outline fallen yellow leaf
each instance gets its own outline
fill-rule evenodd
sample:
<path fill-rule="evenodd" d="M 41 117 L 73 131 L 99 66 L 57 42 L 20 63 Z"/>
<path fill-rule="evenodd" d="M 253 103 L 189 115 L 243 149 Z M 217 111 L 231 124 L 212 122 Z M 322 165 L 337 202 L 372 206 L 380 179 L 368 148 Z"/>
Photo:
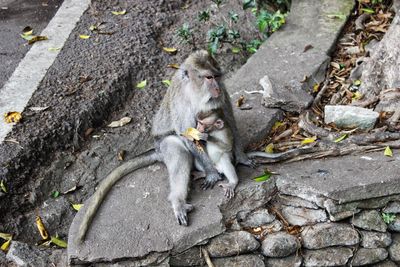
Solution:
<path fill-rule="evenodd" d="M 7 193 L 7 189 L 2 179 L 0 182 L 0 189 L 5 193 Z"/>
<path fill-rule="evenodd" d="M 317 83 L 313 85 L 313 92 L 318 92 L 319 90 L 320 85 L 321 84 Z"/>
<path fill-rule="evenodd" d="M 177 52 L 177 49 L 175 48 L 167 47 L 163 47 L 163 50 L 168 53 L 172 53 L 172 54 Z"/>
<path fill-rule="evenodd" d="M 136 85 L 136 88 L 140 89 L 144 88 L 147 84 L 147 80 L 144 80 L 140 82 Z"/>
<path fill-rule="evenodd" d="M 49 236 L 41 219 L 40 216 L 36 216 L 36 224 L 40 234 L 43 240 L 45 240 L 49 238 Z"/>
<path fill-rule="evenodd" d="M 1 245 L 0 249 L 5 252 L 8 251 L 9 245 L 10 247 L 11 239 L 8 240 Z"/>
<path fill-rule="evenodd" d="M 342 141 L 348 137 L 348 134 L 344 134 L 338 138 L 333 141 L 336 143 L 338 143 Z"/>
<path fill-rule="evenodd" d="M 384 155 L 389 157 L 393 157 L 393 153 L 390 147 L 388 146 L 386 146 L 384 153 Z"/>
<path fill-rule="evenodd" d="M 88 39 L 91 37 L 88 35 L 79 35 L 79 38 L 84 39 Z"/>
<path fill-rule="evenodd" d="M 0 231 L 0 238 L 5 239 L 3 240 L 8 240 L 12 239 L 12 235 L 7 233 L 1 233 Z"/>
<path fill-rule="evenodd" d="M 8 123 L 18 123 L 22 118 L 22 116 L 20 112 L 12 111 L 10 112 L 8 112 L 4 114 L 5 120 Z"/>
<path fill-rule="evenodd" d="M 310 138 L 304 138 L 306 139 L 302 140 L 301 145 L 303 145 L 315 142 L 317 138 L 318 137 L 314 136 Z"/>
<path fill-rule="evenodd" d="M 114 15 L 125 15 L 127 12 L 125 9 L 121 11 L 112 11 L 110 12 Z"/>
<path fill-rule="evenodd" d="M 163 80 L 162 82 L 165 86 L 169 87 L 171 85 L 171 81 L 169 80 Z"/>
<path fill-rule="evenodd" d="M 276 122 L 275 123 L 273 127 L 272 126 L 272 131 L 274 131 L 278 129 L 282 124 L 283 126 L 283 122 L 278 121 Z"/>
<path fill-rule="evenodd" d="M 168 64 L 167 67 L 177 69 L 179 69 L 179 65 L 177 64 Z"/>
<path fill-rule="evenodd" d="M 77 211 L 78 211 L 82 208 L 83 204 L 72 204 L 73 209 Z"/>
<path fill-rule="evenodd" d="M 354 100 L 358 100 L 362 98 L 362 94 L 358 91 L 357 90 L 354 94 L 353 92 L 352 99 Z"/>
<path fill-rule="evenodd" d="M 270 153 L 270 154 L 274 153 L 274 145 L 275 144 L 271 143 L 267 145 L 264 150 L 266 153 Z"/>

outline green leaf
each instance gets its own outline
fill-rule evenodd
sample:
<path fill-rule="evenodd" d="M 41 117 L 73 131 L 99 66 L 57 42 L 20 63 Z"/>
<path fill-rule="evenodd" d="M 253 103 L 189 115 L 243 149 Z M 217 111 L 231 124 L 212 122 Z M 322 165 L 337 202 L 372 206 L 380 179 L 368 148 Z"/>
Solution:
<path fill-rule="evenodd" d="M 364 12 L 365 13 L 369 14 L 373 14 L 376 12 L 372 9 L 368 8 L 361 8 L 360 10 Z"/>
<path fill-rule="evenodd" d="M 53 191 L 51 195 L 53 198 L 56 198 L 60 196 L 60 192 L 58 191 Z"/>
<path fill-rule="evenodd" d="M 310 138 L 305 138 L 305 139 L 301 141 L 301 145 L 309 144 L 315 142 L 317 140 L 317 136 L 314 136 Z"/>
<path fill-rule="evenodd" d="M 7 193 L 7 189 L 5 185 L 3 180 L 0 181 L 0 186 L 1 190 L 5 193 Z"/>
<path fill-rule="evenodd" d="M 9 245 L 10 247 L 11 240 L 12 239 L 8 240 L 1 245 L 0 250 L 4 251 L 4 252 L 8 251 Z"/>
<path fill-rule="evenodd" d="M 338 138 L 333 141 L 336 143 L 338 143 L 342 141 L 348 137 L 348 134 L 344 134 Z"/>
<path fill-rule="evenodd" d="M 171 81 L 169 80 L 163 80 L 162 82 L 165 86 L 169 87 L 171 85 Z"/>
<path fill-rule="evenodd" d="M 362 85 L 361 84 L 361 81 L 359 80 L 355 80 L 353 83 L 353 85 L 358 86 Z"/>
<path fill-rule="evenodd" d="M 51 243 L 52 243 L 62 248 L 67 248 L 67 242 L 61 239 L 60 238 L 55 236 L 51 236 Z"/>
<path fill-rule="evenodd" d="M 389 157 L 393 157 L 393 153 L 390 147 L 388 146 L 386 146 L 384 153 L 384 155 Z"/>
<path fill-rule="evenodd" d="M 259 182 L 267 181 L 272 175 L 273 174 L 268 171 L 265 171 L 263 175 L 253 178 L 254 181 Z"/>
<path fill-rule="evenodd" d="M 242 50 L 238 47 L 234 47 L 231 49 L 232 53 L 236 54 L 240 52 Z"/>
<path fill-rule="evenodd" d="M 396 215 L 395 214 L 387 213 L 382 213 L 382 218 L 386 224 L 390 224 L 391 223 L 396 219 Z"/>
<path fill-rule="evenodd" d="M 147 80 L 144 80 L 140 82 L 136 85 L 136 88 L 140 89 L 144 88 L 147 84 Z"/>

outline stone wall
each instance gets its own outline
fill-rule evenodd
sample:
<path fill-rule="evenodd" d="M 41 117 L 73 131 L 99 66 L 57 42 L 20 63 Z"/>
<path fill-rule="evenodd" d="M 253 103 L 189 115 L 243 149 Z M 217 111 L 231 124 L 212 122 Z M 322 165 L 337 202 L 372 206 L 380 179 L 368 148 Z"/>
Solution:
<path fill-rule="evenodd" d="M 329 199 L 319 199 L 315 202 L 289 195 L 278 193 L 264 207 L 251 211 L 240 211 L 232 218 L 226 221 L 227 232 L 220 235 L 199 246 L 194 247 L 178 255 L 173 255 L 169 260 L 170 266 L 206 266 L 201 249 L 207 249 L 212 262 L 216 267 L 235 266 L 247 267 L 266 266 L 280 267 L 303 266 L 399 266 L 400 262 L 400 195 L 395 195 L 341 204 L 336 203 Z M 385 223 L 383 213 L 390 223 Z"/>

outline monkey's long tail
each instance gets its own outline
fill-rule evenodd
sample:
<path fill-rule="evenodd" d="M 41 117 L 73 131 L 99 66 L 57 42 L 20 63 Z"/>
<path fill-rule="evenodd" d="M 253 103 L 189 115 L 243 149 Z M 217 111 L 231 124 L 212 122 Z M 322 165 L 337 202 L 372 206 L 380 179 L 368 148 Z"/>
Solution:
<path fill-rule="evenodd" d="M 85 237 L 87 230 L 96 214 L 96 212 L 112 187 L 113 185 L 126 175 L 134 171 L 144 167 L 148 166 L 157 162 L 161 161 L 161 155 L 154 150 L 150 152 L 150 153 L 136 157 L 124 163 L 115 169 L 105 178 L 101 182 L 96 191 L 91 198 L 81 223 L 79 227 L 78 234 L 76 239 L 77 243 L 82 243 Z"/>

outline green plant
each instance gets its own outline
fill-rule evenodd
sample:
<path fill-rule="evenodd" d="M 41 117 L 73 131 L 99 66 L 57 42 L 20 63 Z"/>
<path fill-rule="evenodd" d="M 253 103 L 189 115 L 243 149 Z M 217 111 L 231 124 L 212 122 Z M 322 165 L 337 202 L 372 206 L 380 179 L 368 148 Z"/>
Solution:
<path fill-rule="evenodd" d="M 372 0 L 371 2 L 373 5 L 380 4 L 384 1 L 382 0 Z"/>
<path fill-rule="evenodd" d="M 199 21 L 208 21 L 210 18 L 210 14 L 209 10 L 206 10 L 199 12 L 198 17 Z"/>
<path fill-rule="evenodd" d="M 256 6 L 256 1 L 254 0 L 243 0 L 242 5 L 244 10 L 245 10 L 249 8 L 255 8 Z"/>
<path fill-rule="evenodd" d="M 177 30 L 177 36 L 181 38 L 181 42 L 184 43 L 190 43 L 190 39 L 192 38 L 193 34 L 190 28 L 189 24 L 185 23 Z"/>
<path fill-rule="evenodd" d="M 233 11 L 230 11 L 228 14 L 231 21 L 233 21 L 234 23 L 238 23 L 237 22 L 239 18 L 238 14 Z"/>
<path fill-rule="evenodd" d="M 212 2 L 213 2 L 217 5 L 218 9 L 219 7 L 222 3 L 224 1 L 220 0 L 212 0 Z"/>
<path fill-rule="evenodd" d="M 279 10 L 273 14 L 268 12 L 269 11 L 261 10 L 258 15 L 256 21 L 257 26 L 260 32 L 265 35 L 268 36 L 272 33 L 276 31 L 278 29 L 286 22 L 285 17 L 286 19 L 286 14 L 282 14 Z"/>
<path fill-rule="evenodd" d="M 386 224 L 390 224 L 391 223 L 396 219 L 396 215 L 395 214 L 387 213 L 382 213 L 382 218 Z"/>
<path fill-rule="evenodd" d="M 254 39 L 249 42 L 250 43 L 245 44 L 245 48 L 247 52 L 251 53 L 255 53 L 261 45 L 262 43 L 262 41 L 258 39 Z"/>
<path fill-rule="evenodd" d="M 220 25 L 216 27 L 209 30 L 207 34 L 208 38 L 208 49 L 211 54 L 215 54 L 220 45 L 220 42 L 227 37 L 227 33 L 226 28 L 224 25 Z"/>
<path fill-rule="evenodd" d="M 227 34 L 229 39 L 233 40 L 238 39 L 240 38 L 240 34 L 237 30 L 233 29 L 229 29 L 231 30 L 228 30 Z"/>

